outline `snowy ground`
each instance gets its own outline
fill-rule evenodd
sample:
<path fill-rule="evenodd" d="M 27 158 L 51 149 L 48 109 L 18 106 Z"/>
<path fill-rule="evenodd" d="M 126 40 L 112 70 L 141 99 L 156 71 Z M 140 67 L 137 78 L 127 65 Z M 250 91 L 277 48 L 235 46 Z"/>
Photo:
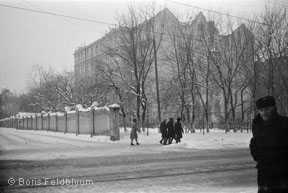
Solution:
<path fill-rule="evenodd" d="M 17 130 L 13 128 L 0 128 L 0 160 L 17 159 L 23 159 L 32 160 L 68 158 L 70 157 L 109 156 L 114 155 L 139 153 L 171 151 L 187 149 L 227 149 L 248 148 L 252 134 L 245 132 L 229 132 L 226 134 L 223 130 L 211 129 L 209 133 L 202 134 L 199 131 L 195 133 L 185 133 L 180 144 L 173 144 L 164 146 L 159 143 L 162 135 L 158 133 L 158 129 L 149 129 L 149 134 L 147 137 L 147 131 L 139 133 L 139 138 L 140 146 L 130 147 L 130 135 L 129 128 L 127 132 L 125 132 L 121 129 L 120 141 L 110 141 L 109 136 L 98 136 L 80 135 L 59 133 L 48 131 L 22 130 Z M 100 149 L 104 151 L 99 151 Z"/>
<path fill-rule="evenodd" d="M 181 144 L 161 145 L 159 141 L 162 135 L 158 133 L 158 129 L 149 129 L 149 134 L 147 137 L 147 131 L 139 133 L 139 138 L 140 146 L 130 146 L 130 132 L 125 132 L 121 128 L 121 140 L 114 142 L 110 140 L 109 136 L 95 136 L 58 133 L 48 131 L 18 130 L 11 128 L 0 128 L 0 162 L 14 165 L 18 167 L 9 169 L 1 168 L 5 173 L 4 177 L 1 181 L 6 182 L 11 176 L 31 179 L 38 178 L 44 175 L 51 178 L 58 173 L 59 168 L 61 168 L 61 175 L 67 174 L 67 176 L 87 175 L 89 178 L 89 173 L 97 173 L 98 169 L 102 171 L 102 164 L 99 168 L 96 163 L 106 159 L 111 162 L 110 156 L 115 156 L 116 162 L 121 163 L 123 156 L 130 157 L 126 160 L 138 159 L 142 161 L 137 164 L 132 166 L 116 165 L 109 166 L 112 172 L 118 169 L 122 177 L 121 171 L 128 167 L 133 170 L 140 170 L 151 165 L 156 169 L 157 162 L 143 162 L 142 157 L 149 160 L 151 155 L 155 159 L 160 156 L 172 153 L 177 155 L 194 154 L 191 156 L 203 155 L 215 151 L 219 152 L 232 151 L 237 153 L 244 148 L 247 153 L 252 134 L 247 132 L 227 133 L 221 130 L 213 129 L 208 133 L 203 134 L 199 132 L 193 133 L 185 133 Z M 257 191 L 256 178 L 255 170 L 240 170 L 223 173 L 218 173 L 180 176 L 170 176 L 158 178 L 147 178 L 140 180 L 126 180 L 125 183 L 121 181 L 97 183 L 93 186 L 85 186 L 77 187 L 63 186 L 39 188 L 7 189 L 7 193 L 16 192 L 30 193 L 43 192 L 59 192 L 63 193 L 98 192 L 144 192 L 195 192 L 244 193 L 252 193 Z M 236 160 L 236 164 L 242 160 L 254 163 L 250 157 L 230 159 L 222 159 L 202 161 L 197 159 L 190 163 L 190 160 L 169 161 L 169 159 L 161 160 L 166 168 L 171 165 L 186 170 L 195 165 L 195 169 L 205 166 L 206 162 L 216 164 L 220 162 L 225 165 Z M 73 165 L 68 164 L 60 165 L 67 161 Z M 30 167 L 35 162 L 37 167 Z M 98 156 L 100 160 L 93 159 Z M 105 174 L 110 172 L 105 170 Z M 72 163 L 77 162 L 75 166 Z"/>

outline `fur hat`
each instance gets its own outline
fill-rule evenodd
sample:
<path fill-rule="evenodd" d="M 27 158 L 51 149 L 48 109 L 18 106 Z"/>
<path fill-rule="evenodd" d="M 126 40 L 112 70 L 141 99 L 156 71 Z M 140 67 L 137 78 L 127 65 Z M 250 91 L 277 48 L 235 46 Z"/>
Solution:
<path fill-rule="evenodd" d="M 266 97 L 259 98 L 256 102 L 256 105 L 257 109 L 266 108 L 264 107 L 274 106 L 276 105 L 274 97 L 270 96 L 266 96 Z"/>

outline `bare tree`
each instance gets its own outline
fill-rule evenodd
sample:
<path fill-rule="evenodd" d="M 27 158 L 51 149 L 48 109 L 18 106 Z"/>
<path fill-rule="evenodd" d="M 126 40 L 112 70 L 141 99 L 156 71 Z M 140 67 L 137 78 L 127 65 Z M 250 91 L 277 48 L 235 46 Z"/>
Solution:
<path fill-rule="evenodd" d="M 288 104 L 286 99 L 288 95 L 287 88 L 287 73 L 288 41 L 288 35 L 287 31 L 288 25 L 287 13 L 285 8 L 281 7 L 270 7 L 267 5 L 263 13 L 258 17 L 256 17 L 257 23 L 255 23 L 252 29 L 255 35 L 255 56 L 257 60 L 257 75 L 259 78 L 256 94 L 256 96 L 267 95 L 271 95 L 275 96 L 279 103 L 281 108 L 282 113 L 287 114 L 287 108 Z"/>
<path fill-rule="evenodd" d="M 107 54 L 111 63 L 114 67 L 114 79 L 120 81 L 121 87 L 126 93 L 130 93 L 136 97 L 136 116 L 140 121 L 140 109 L 142 106 L 142 125 L 145 121 L 146 106 L 147 102 L 146 91 L 146 81 L 150 70 L 153 63 L 153 41 L 151 31 L 151 24 L 138 14 L 136 9 L 132 7 L 129 7 L 129 13 L 122 16 L 119 22 L 120 27 L 117 30 L 117 40 L 116 44 L 112 47 L 108 48 Z"/>
<path fill-rule="evenodd" d="M 120 102 L 124 104 L 127 98 L 123 96 L 134 96 L 136 100 L 135 106 L 136 110 L 135 116 L 142 121 L 143 130 L 147 111 L 147 88 L 151 86 L 151 78 L 155 83 L 155 75 L 153 75 L 152 65 L 157 63 L 157 54 L 162 40 L 163 28 L 164 22 L 161 21 L 165 18 L 165 10 L 155 15 L 155 8 L 152 4 L 152 8 L 149 12 L 148 9 L 137 9 L 131 6 L 129 8 L 128 14 L 119 17 L 119 27 L 115 29 L 115 41 L 106 48 L 106 60 L 107 67 L 103 69 L 107 78 L 107 84 L 112 85 L 118 94 Z"/>
<path fill-rule="evenodd" d="M 199 35 L 198 35 L 197 39 L 198 45 L 198 49 L 196 50 L 201 50 L 201 52 L 197 54 L 197 74 L 200 74 L 197 78 L 197 82 L 201 83 L 197 85 L 197 92 L 203 107 L 203 118 L 205 122 L 206 131 L 209 132 L 209 125 L 210 119 L 209 115 L 211 111 L 210 106 L 211 108 L 210 100 L 209 100 L 212 95 L 212 69 L 213 53 L 215 50 L 215 42 L 214 38 L 217 33 L 218 32 L 214 26 L 214 22 L 211 22 L 209 26 L 207 23 L 205 27 L 203 23 L 199 25 L 197 30 Z M 204 132 L 204 127 L 203 129 L 203 134 Z"/>
<path fill-rule="evenodd" d="M 17 114 L 19 110 L 20 107 L 19 100 L 16 99 L 18 98 L 15 94 L 11 93 L 9 89 L 5 88 L 6 89 L 2 89 L 0 93 L 0 119 Z"/>
<path fill-rule="evenodd" d="M 216 83 L 221 90 L 223 98 L 224 106 L 224 118 L 228 130 L 231 126 L 235 132 L 236 130 L 236 107 L 243 105 L 243 96 L 241 95 L 247 87 L 248 83 L 243 75 L 245 71 L 244 65 L 247 63 L 253 64 L 253 36 L 249 31 L 244 24 L 243 24 L 235 30 L 233 30 L 231 20 L 228 20 L 228 29 L 230 29 L 230 34 L 224 36 L 220 36 L 219 42 L 216 45 L 216 51 L 213 56 L 213 65 L 216 73 L 213 73 L 213 77 Z M 229 118 L 231 114 L 232 125 L 229 124 Z M 239 103 L 239 96 L 242 97 Z"/>
<path fill-rule="evenodd" d="M 115 93 L 118 97 L 121 111 L 123 120 L 123 125 L 125 133 L 127 131 L 126 114 L 127 114 L 126 111 L 125 104 L 127 101 L 127 99 L 125 99 L 126 94 L 122 86 L 121 87 L 121 82 L 118 81 L 118 75 L 115 71 L 114 69 L 109 66 L 107 66 L 104 68 L 99 70 L 104 74 L 103 78 L 103 82 L 114 89 Z M 115 62 L 117 63 L 116 60 Z"/>
<path fill-rule="evenodd" d="M 178 106 L 179 110 L 179 114 L 184 121 L 186 125 L 190 125 L 191 129 L 194 130 L 195 116 L 196 88 L 195 90 L 196 79 L 195 62 L 196 48 L 195 44 L 196 40 L 194 31 L 189 22 L 181 24 L 180 22 L 176 22 L 174 26 L 170 26 L 169 34 L 170 34 L 171 49 L 166 50 L 166 57 L 173 67 L 173 73 L 172 78 L 170 82 L 170 92 L 173 92 L 172 96 L 177 98 L 173 99 Z"/>
<path fill-rule="evenodd" d="M 65 105 L 71 106 L 75 106 L 76 102 L 74 98 L 74 77 L 73 73 L 64 72 L 63 74 L 55 72 L 53 69 L 45 69 L 37 64 L 33 70 L 28 94 L 31 99 L 29 103 L 34 112 L 39 112 L 43 110 L 48 111 L 63 111 Z"/>

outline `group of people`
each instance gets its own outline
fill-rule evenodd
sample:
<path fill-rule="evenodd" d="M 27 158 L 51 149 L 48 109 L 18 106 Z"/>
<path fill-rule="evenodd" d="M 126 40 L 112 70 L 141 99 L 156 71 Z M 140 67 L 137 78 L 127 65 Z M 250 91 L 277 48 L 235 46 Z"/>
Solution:
<path fill-rule="evenodd" d="M 182 126 L 181 123 L 181 119 L 177 117 L 177 121 L 174 125 L 174 121 L 173 118 L 169 118 L 169 120 L 166 124 L 166 118 L 160 125 L 160 131 L 162 135 L 162 139 L 160 141 L 161 144 L 165 145 L 172 144 L 173 139 L 175 139 L 176 143 L 180 143 L 183 136 L 184 131 Z M 131 130 L 130 135 L 131 142 L 130 145 L 134 146 L 134 139 L 136 143 L 136 145 L 140 145 L 140 143 L 138 141 L 138 131 L 139 133 L 141 132 L 139 126 L 138 128 L 137 119 L 135 118 L 133 118 L 132 122 L 132 126 Z"/>
<path fill-rule="evenodd" d="M 252 156 L 257 163 L 256 167 L 258 171 L 257 179 L 258 185 L 258 193 L 284 193 L 288 192 L 288 122 L 288 118 L 280 115 L 277 112 L 275 97 L 267 96 L 257 100 L 256 105 L 258 112 L 252 123 L 252 131 L 253 135 L 250 142 L 250 150 Z M 169 118 L 169 121 L 165 120 L 160 124 L 160 131 L 162 135 L 161 144 L 166 145 L 171 144 L 174 138 L 176 143 L 180 143 L 183 135 L 183 129 L 181 123 L 181 119 L 177 117 L 177 121 L 174 125 L 173 118 Z M 131 137 L 131 145 L 134 145 L 132 140 L 135 140 L 137 145 L 139 145 L 138 140 L 137 132 L 141 132 L 137 125 L 137 120 L 133 118 L 133 124 L 130 137 Z"/>
<path fill-rule="evenodd" d="M 181 124 L 181 119 L 179 118 L 177 118 L 177 121 L 174 125 L 174 121 L 173 118 L 169 118 L 168 123 L 166 119 L 161 122 L 160 127 L 160 131 L 162 135 L 162 139 L 160 141 L 161 144 L 165 145 L 172 144 L 173 139 L 175 139 L 176 143 L 180 143 L 183 136 L 183 132 L 184 132 L 183 128 Z"/>

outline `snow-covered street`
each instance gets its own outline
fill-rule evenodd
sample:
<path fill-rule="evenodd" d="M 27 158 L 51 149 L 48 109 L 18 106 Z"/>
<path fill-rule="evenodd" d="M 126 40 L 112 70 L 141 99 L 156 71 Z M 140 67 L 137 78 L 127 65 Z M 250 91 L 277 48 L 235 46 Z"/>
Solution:
<path fill-rule="evenodd" d="M 248 147 L 251 136 L 251 132 L 236 133 L 230 132 L 226 134 L 222 131 L 212 129 L 210 133 L 203 134 L 198 132 L 185 134 L 181 144 L 163 145 L 159 144 L 160 136 L 157 129 L 149 129 L 149 136 L 146 131 L 139 134 L 140 146 L 130 146 L 129 132 L 121 132 L 121 140 L 113 142 L 106 136 L 96 136 L 67 134 L 44 131 L 18 130 L 10 128 L 0 128 L 0 135 L 1 189 L 8 192 L 56 192 L 157 192 L 161 191 L 172 192 L 256 192 L 256 173 L 254 168 L 255 164 L 250 157 Z M 80 180 L 89 179 L 94 182 L 92 186 L 72 186 L 60 184 L 66 180 L 72 183 L 72 179 Z M 10 186 L 7 182 L 12 177 L 16 180 L 14 186 Z M 52 184 L 58 180 L 57 187 Z M 24 187 L 22 183 L 31 183 Z M 46 178 L 49 185 L 45 184 Z"/>

